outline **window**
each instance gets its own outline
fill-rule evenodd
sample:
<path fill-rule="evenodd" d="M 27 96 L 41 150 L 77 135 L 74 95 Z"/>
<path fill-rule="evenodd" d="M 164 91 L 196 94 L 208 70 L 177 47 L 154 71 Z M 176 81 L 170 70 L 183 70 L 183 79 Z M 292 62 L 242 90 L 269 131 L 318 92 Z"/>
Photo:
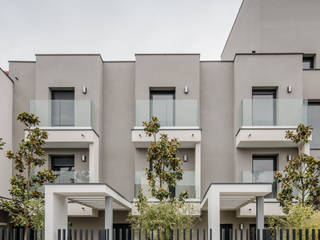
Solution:
<path fill-rule="evenodd" d="M 303 69 L 314 69 L 314 55 L 304 55 L 303 58 Z"/>
<path fill-rule="evenodd" d="M 259 156 L 254 155 L 253 157 L 252 166 L 252 182 L 257 183 L 273 183 L 273 193 L 270 194 L 265 197 L 274 198 L 275 198 L 277 193 L 277 186 L 275 182 L 274 181 L 274 171 L 277 171 L 277 156 L 273 155 L 268 155 L 264 156 L 258 155 Z"/>
<path fill-rule="evenodd" d="M 51 157 L 50 155 L 51 161 L 51 168 L 54 172 L 56 176 L 56 183 L 73 183 L 75 182 L 74 173 L 74 155 L 52 155 Z"/>
<path fill-rule="evenodd" d="M 312 131 L 312 140 L 310 146 L 311 148 L 316 149 L 320 149 L 320 102 L 309 102 L 308 105 L 308 122 L 311 126 L 313 128 Z"/>
<path fill-rule="evenodd" d="M 51 156 L 51 167 L 53 171 L 74 171 L 74 155 L 55 155 Z"/>
<path fill-rule="evenodd" d="M 151 89 L 150 92 L 150 117 L 155 116 L 159 119 L 161 127 L 162 126 L 174 126 L 175 124 L 175 90 L 163 90 Z"/>
<path fill-rule="evenodd" d="M 74 126 L 74 90 L 53 90 L 51 91 L 52 103 L 52 114 L 51 116 L 52 126 Z"/>
<path fill-rule="evenodd" d="M 275 115 L 276 105 L 276 89 L 253 89 L 252 92 L 252 122 L 253 126 L 271 126 L 275 125 L 276 113 Z"/>

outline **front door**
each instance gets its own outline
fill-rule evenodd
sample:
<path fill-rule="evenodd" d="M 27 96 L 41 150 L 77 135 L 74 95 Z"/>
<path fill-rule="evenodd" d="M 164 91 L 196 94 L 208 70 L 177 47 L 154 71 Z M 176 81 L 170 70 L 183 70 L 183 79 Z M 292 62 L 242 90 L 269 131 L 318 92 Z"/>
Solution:
<path fill-rule="evenodd" d="M 131 239 L 131 228 L 130 224 L 113 224 L 114 233 L 115 235 L 113 237 L 114 240 L 124 240 Z"/>

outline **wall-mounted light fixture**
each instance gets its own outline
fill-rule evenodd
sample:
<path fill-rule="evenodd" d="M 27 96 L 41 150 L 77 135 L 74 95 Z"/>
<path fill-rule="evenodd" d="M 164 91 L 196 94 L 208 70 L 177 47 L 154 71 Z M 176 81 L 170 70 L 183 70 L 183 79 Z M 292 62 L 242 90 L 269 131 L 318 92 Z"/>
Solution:
<path fill-rule="evenodd" d="M 87 157 L 84 153 L 81 157 L 81 161 L 84 162 L 86 162 L 87 161 Z"/>
<path fill-rule="evenodd" d="M 292 87 L 293 86 L 289 85 L 287 87 L 287 93 L 292 93 Z"/>
<path fill-rule="evenodd" d="M 188 94 L 189 91 L 188 86 L 185 86 L 184 89 L 184 93 L 187 94 Z"/>
<path fill-rule="evenodd" d="M 291 161 L 292 159 L 292 155 L 288 154 L 287 157 L 287 161 Z"/>
<path fill-rule="evenodd" d="M 185 154 L 183 156 L 183 161 L 186 162 L 188 161 L 188 156 L 189 155 Z"/>
<path fill-rule="evenodd" d="M 82 87 L 82 92 L 83 94 L 87 94 L 87 87 L 85 86 Z"/>

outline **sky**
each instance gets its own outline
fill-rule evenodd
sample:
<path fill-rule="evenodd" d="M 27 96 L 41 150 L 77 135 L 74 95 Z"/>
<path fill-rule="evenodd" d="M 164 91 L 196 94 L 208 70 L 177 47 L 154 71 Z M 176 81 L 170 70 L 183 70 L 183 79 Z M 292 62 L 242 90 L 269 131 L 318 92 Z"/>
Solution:
<path fill-rule="evenodd" d="M 0 0 L 1 11 L 0 18 L 0 67 L 6 70 L 8 69 L 8 60 L 35 60 L 35 54 L 58 53 L 100 53 L 104 60 L 135 60 L 134 53 L 200 53 L 201 60 L 219 60 L 226 40 L 241 4 L 242 0 Z"/>

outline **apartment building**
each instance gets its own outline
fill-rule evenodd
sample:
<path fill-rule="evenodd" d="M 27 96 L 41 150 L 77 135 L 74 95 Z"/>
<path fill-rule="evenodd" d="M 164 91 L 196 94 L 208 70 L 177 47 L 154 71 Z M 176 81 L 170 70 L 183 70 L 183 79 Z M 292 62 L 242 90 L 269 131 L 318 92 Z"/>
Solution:
<path fill-rule="evenodd" d="M 320 3 L 316 0 L 305 1 L 295 0 L 244 0 L 219 61 L 200 61 L 200 54 L 135 54 L 135 61 L 104 61 L 99 54 L 36 54 L 36 61 L 9 61 L 9 74 L 0 71 L 1 108 L 6 112 L 1 119 L 0 134 L 7 142 L 6 149 L 16 149 L 19 141 L 24 135 L 24 129 L 14 118 L 20 112 L 29 111 L 40 117 L 41 127 L 47 131 L 49 137 L 45 146 L 48 156 L 48 167 L 54 170 L 57 176 L 56 184 L 46 186 L 46 228 L 48 239 L 55 239 L 57 227 L 94 228 L 113 227 L 117 229 L 129 227 L 126 219 L 129 212 L 134 210 L 134 200 L 138 189 L 148 189 L 143 169 L 148 166 L 146 158 L 149 139 L 143 132 L 142 123 L 154 115 L 158 116 L 164 133 L 177 138 L 181 144 L 179 155 L 183 160 L 184 178 L 175 189 L 176 194 L 186 189 L 190 192 L 189 204 L 194 205 L 195 213 L 202 218 L 197 227 L 213 229 L 214 236 L 219 236 L 221 229 L 243 228 L 253 230 L 264 225 L 263 216 L 283 215 L 275 198 L 278 187 L 273 181 L 274 172 L 283 169 L 289 159 L 297 155 L 297 146 L 284 138 L 286 129 L 295 129 L 299 123 L 309 124 L 313 127 L 312 142 L 303 150 L 316 157 L 320 156 L 320 34 Z M 13 167 L 1 156 L 1 196 L 7 196 L 7 178 Z"/>

